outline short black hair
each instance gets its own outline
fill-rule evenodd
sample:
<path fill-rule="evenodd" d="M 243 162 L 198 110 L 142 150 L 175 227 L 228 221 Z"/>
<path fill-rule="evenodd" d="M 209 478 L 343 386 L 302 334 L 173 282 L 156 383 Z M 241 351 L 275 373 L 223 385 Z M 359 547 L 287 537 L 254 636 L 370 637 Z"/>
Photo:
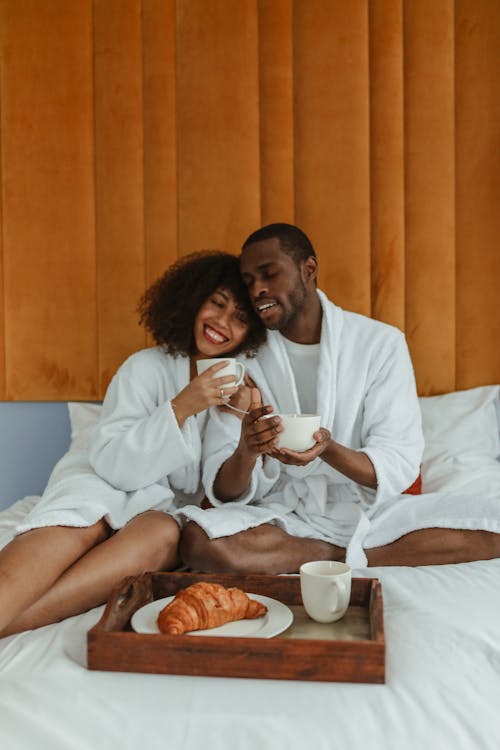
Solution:
<path fill-rule="evenodd" d="M 170 266 L 163 275 L 146 290 L 139 303 L 140 322 L 152 335 L 157 344 L 163 346 L 166 352 L 173 355 L 193 356 L 197 354 L 194 336 L 194 323 L 199 310 L 208 298 L 218 289 L 223 289 L 231 293 L 238 307 L 245 313 L 249 326 L 247 336 L 241 345 L 231 353 L 237 354 L 242 351 L 251 357 L 255 354 L 258 346 L 264 342 L 266 335 L 266 329 L 252 307 L 247 289 L 241 278 L 239 268 L 239 260 L 236 256 L 217 250 L 205 250 L 186 255 Z"/>
<path fill-rule="evenodd" d="M 300 229 L 293 225 L 285 223 L 274 223 L 265 226 L 257 230 L 250 234 L 243 244 L 242 249 L 246 249 L 249 245 L 269 239 L 276 238 L 279 240 L 281 250 L 291 256 L 297 264 L 312 256 L 316 259 L 316 254 L 311 242 L 305 233 Z"/>

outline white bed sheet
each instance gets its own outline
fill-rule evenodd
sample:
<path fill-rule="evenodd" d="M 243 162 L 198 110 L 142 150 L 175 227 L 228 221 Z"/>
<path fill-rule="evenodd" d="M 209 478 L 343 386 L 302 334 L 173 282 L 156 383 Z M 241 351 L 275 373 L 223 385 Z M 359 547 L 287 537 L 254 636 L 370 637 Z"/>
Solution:
<path fill-rule="evenodd" d="M 387 652 L 386 685 L 323 683 L 96 672 L 85 669 L 86 634 L 102 614 L 102 607 L 53 625 L 0 640 L 0 747 L 10 750 L 137 750 L 201 750 L 307 750 L 362 750 L 497 750 L 500 746 L 500 560 L 416 568 L 376 568 L 356 570 L 354 575 L 379 577 L 383 588 Z M 32 503 L 27 500 L 0 514 L 0 526 L 5 541 L 17 519 Z"/>

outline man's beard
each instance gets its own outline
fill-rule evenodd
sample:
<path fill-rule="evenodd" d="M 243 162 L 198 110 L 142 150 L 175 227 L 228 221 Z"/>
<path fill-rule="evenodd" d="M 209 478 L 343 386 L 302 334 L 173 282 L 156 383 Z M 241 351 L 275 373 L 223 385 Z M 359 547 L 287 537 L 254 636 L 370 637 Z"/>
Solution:
<path fill-rule="evenodd" d="M 274 324 L 265 326 L 270 330 L 277 330 L 281 332 L 291 327 L 302 312 L 305 306 L 306 300 L 306 288 L 301 278 L 299 277 L 295 286 L 288 296 L 288 309 L 282 308 L 282 314 Z"/>

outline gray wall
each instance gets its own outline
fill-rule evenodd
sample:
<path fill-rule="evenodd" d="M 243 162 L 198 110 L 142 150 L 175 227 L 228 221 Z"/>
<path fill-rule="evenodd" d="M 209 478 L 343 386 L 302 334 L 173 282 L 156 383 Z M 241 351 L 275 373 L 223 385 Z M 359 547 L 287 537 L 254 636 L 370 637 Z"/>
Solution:
<path fill-rule="evenodd" d="M 66 402 L 0 402 L 0 510 L 6 508 L 15 501 L 27 495 L 40 495 L 43 491 L 53 467 L 69 446 L 71 433 L 68 408 Z"/>

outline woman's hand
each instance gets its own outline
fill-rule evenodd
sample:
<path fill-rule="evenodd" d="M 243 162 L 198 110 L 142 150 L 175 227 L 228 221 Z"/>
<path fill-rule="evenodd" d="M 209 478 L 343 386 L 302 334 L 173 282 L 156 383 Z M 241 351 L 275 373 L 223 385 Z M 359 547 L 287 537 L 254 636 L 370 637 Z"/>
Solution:
<path fill-rule="evenodd" d="M 193 378 L 189 384 L 172 400 L 170 401 L 180 427 L 188 417 L 198 413 L 212 406 L 219 406 L 227 403 L 227 401 L 238 389 L 234 384 L 234 376 L 230 375 L 217 377 L 217 372 L 227 365 L 227 360 L 221 360 L 221 362 L 211 366 L 203 373 Z"/>
<path fill-rule="evenodd" d="M 227 400 L 225 405 L 219 406 L 218 409 L 225 412 L 231 413 L 243 420 L 244 412 L 248 412 L 250 408 L 252 388 L 256 388 L 255 384 L 248 374 L 245 374 L 244 381 L 241 385 L 237 387 L 236 392 Z"/>

